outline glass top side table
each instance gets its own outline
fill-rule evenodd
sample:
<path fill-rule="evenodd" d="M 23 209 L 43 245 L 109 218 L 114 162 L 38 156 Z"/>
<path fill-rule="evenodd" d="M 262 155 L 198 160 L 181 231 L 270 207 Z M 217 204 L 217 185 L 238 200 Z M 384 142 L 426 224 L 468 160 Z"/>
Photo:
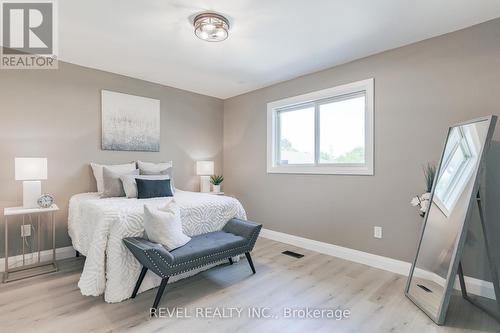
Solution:
<path fill-rule="evenodd" d="M 60 210 L 57 205 L 53 204 L 50 208 L 33 208 L 13 207 L 4 209 L 5 246 L 5 268 L 3 278 L 4 283 L 38 275 L 49 273 L 57 271 L 55 240 L 55 218 L 56 212 Z M 9 267 L 9 236 L 8 232 L 9 224 L 9 219 L 17 216 L 22 216 L 22 225 L 21 230 L 25 230 L 26 216 L 36 223 L 36 235 L 32 235 L 32 240 L 37 239 L 36 244 L 36 252 L 32 245 L 31 257 L 28 263 L 24 236 L 22 240 L 22 255 L 17 256 L 17 262 L 22 262 L 22 264 Z M 51 223 L 52 245 L 52 249 L 41 251 L 41 215 L 47 214 L 47 223 Z M 51 260 L 46 260 L 42 261 L 40 258 L 51 254 Z"/>

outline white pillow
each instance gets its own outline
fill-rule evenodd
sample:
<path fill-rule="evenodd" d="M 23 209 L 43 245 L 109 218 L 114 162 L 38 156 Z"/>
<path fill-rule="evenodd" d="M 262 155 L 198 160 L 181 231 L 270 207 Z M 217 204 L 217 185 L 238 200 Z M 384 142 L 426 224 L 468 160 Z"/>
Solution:
<path fill-rule="evenodd" d="M 138 191 L 137 186 L 136 179 L 159 180 L 170 179 L 170 175 L 121 175 L 120 178 L 122 182 L 124 191 L 127 198 L 138 198 Z"/>
<path fill-rule="evenodd" d="M 168 250 L 171 251 L 188 243 L 192 239 L 182 232 L 182 225 L 180 217 L 180 210 L 174 199 L 170 199 L 165 206 L 156 209 L 152 206 L 146 205 L 144 207 L 144 227 L 147 237 L 153 242 L 161 244 Z"/>
<path fill-rule="evenodd" d="M 90 163 L 97 185 L 97 190 L 100 194 L 104 191 L 103 178 L 103 167 L 107 167 L 111 171 L 115 173 L 120 175 L 132 172 L 136 169 L 136 162 L 132 162 L 127 164 L 111 165 L 103 165 L 94 163 Z"/>
<path fill-rule="evenodd" d="M 149 162 L 137 161 L 138 167 L 142 173 L 140 174 L 151 175 L 157 174 L 158 175 L 162 174 L 166 174 L 167 170 L 168 169 L 173 167 L 173 163 L 174 162 L 170 161 L 159 163 L 153 163 Z"/>

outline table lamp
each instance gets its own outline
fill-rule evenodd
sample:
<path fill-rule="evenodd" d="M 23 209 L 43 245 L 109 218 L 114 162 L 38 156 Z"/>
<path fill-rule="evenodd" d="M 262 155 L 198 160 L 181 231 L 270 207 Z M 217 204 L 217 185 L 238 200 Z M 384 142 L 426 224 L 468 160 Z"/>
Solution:
<path fill-rule="evenodd" d="M 23 181 L 23 208 L 38 208 L 37 200 L 41 195 L 41 180 L 47 180 L 47 158 L 15 158 L 15 180 Z"/>
<path fill-rule="evenodd" d="M 197 161 L 196 167 L 197 171 L 197 175 L 201 176 L 200 177 L 200 192 L 210 192 L 210 176 L 214 174 L 214 161 Z"/>

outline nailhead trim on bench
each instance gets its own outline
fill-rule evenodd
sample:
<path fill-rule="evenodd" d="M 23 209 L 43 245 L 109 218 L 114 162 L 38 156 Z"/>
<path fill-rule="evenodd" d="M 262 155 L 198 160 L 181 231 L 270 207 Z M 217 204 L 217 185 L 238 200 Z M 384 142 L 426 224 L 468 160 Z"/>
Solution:
<path fill-rule="evenodd" d="M 222 251 L 194 259 L 179 264 L 172 265 L 165 260 L 164 256 L 159 253 L 155 248 L 143 250 L 152 265 L 156 268 L 162 278 L 165 278 L 169 276 L 176 275 L 208 265 L 223 260 L 224 258 L 217 259 L 212 261 L 201 264 L 201 265 L 183 270 L 170 275 L 168 274 L 165 274 L 161 268 L 157 266 L 153 258 L 150 256 L 149 251 L 153 252 L 162 261 L 170 268 L 186 265 L 193 262 L 203 260 L 207 258 L 210 258 L 215 256 L 219 256 L 225 253 L 229 252 L 237 252 L 235 255 L 238 255 L 247 252 L 247 251 L 237 252 L 239 250 L 244 248 L 252 249 L 256 241 L 256 234 L 261 230 L 259 228 L 253 231 L 250 238 L 250 243 L 232 249 Z"/>
<path fill-rule="evenodd" d="M 227 258 L 221 258 L 216 260 L 215 260 L 203 263 L 203 264 L 187 269 L 181 271 L 175 272 L 174 274 L 168 275 L 171 276 L 181 274 L 186 272 L 200 268 L 226 259 Z M 242 252 L 241 253 L 237 253 L 233 256 L 244 254 L 246 252 Z M 233 257 L 232 255 L 231 257 Z"/>

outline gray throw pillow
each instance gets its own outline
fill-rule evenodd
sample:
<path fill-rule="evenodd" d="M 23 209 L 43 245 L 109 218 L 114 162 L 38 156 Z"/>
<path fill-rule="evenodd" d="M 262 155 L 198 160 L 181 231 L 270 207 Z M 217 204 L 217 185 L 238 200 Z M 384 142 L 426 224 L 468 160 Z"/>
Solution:
<path fill-rule="evenodd" d="M 173 165 L 172 161 L 157 163 L 145 162 L 141 161 L 137 161 L 137 164 L 141 175 L 154 175 L 165 174 L 166 170 L 170 169 L 174 166 Z"/>
<path fill-rule="evenodd" d="M 102 193 L 104 188 L 103 181 L 103 167 L 108 167 L 112 171 L 121 174 L 127 173 L 132 171 L 136 169 L 136 162 L 131 162 L 131 163 L 115 165 L 104 165 L 102 164 L 90 163 L 96 182 L 97 186 L 97 192 Z"/>
<path fill-rule="evenodd" d="M 104 188 L 102 193 L 101 198 L 120 197 L 124 197 L 125 193 L 121 178 L 122 175 L 139 175 L 139 170 L 137 169 L 133 171 L 125 173 L 117 173 L 106 167 L 103 167 L 103 184 Z"/>
<path fill-rule="evenodd" d="M 142 170 L 140 172 L 141 175 L 165 175 L 172 176 L 172 174 L 173 168 L 171 167 L 168 168 L 163 170 L 161 170 L 157 172 L 152 171 Z"/>

